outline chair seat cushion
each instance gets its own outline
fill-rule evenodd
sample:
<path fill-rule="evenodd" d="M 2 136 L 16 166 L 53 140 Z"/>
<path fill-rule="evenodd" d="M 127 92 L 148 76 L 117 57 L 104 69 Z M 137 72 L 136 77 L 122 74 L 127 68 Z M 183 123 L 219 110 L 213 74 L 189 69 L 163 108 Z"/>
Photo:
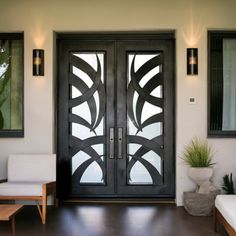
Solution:
<path fill-rule="evenodd" d="M 17 154 L 11 155 L 9 155 L 8 164 L 8 174 L 7 178 L 9 182 L 13 182 L 18 181 L 22 182 L 29 181 L 35 182 L 40 181 L 50 182 L 56 180 L 56 155 L 54 154 Z"/>
<path fill-rule="evenodd" d="M 235 231 L 236 229 L 236 213 L 235 215 L 236 209 L 236 195 L 218 195 L 216 198 L 215 202 L 215 206 L 220 212 L 225 219 L 231 226 Z"/>
<path fill-rule="evenodd" d="M 3 183 L 0 183 L 0 196 L 42 196 L 42 184 L 45 182 L 7 182 Z"/>

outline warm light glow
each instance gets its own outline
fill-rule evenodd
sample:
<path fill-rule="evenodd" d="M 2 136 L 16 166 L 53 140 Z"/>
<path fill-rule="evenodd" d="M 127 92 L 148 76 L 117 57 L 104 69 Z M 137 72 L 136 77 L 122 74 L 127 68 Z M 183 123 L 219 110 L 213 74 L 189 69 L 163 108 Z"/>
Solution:
<path fill-rule="evenodd" d="M 37 57 L 35 57 L 34 60 L 33 64 L 36 65 L 40 65 L 42 61 L 41 58 Z"/>
<path fill-rule="evenodd" d="M 31 33 L 31 36 L 34 43 L 34 47 L 37 48 L 44 48 L 45 41 L 47 36 L 47 34 L 43 29 L 42 24 L 38 19 L 36 22 L 35 20 L 34 27 L 31 29 L 33 29 Z"/>
<path fill-rule="evenodd" d="M 188 48 L 189 47 L 195 47 L 198 45 L 199 41 L 202 36 L 204 32 L 203 21 L 205 20 L 203 19 L 204 13 L 203 15 L 204 10 L 201 11 L 201 14 L 198 14 L 194 16 L 193 10 L 193 6 L 190 6 L 189 9 L 189 13 L 187 17 L 188 18 L 186 25 L 185 29 L 184 29 L 182 34 L 185 42 L 186 42 Z"/>
<path fill-rule="evenodd" d="M 189 60 L 189 64 L 193 64 L 191 65 L 197 64 L 197 60 L 196 57 L 190 57 Z"/>
<path fill-rule="evenodd" d="M 37 33 L 36 35 L 35 33 L 34 41 L 36 49 L 37 48 L 43 48 L 44 43 L 46 38 L 46 34 L 41 33 Z"/>

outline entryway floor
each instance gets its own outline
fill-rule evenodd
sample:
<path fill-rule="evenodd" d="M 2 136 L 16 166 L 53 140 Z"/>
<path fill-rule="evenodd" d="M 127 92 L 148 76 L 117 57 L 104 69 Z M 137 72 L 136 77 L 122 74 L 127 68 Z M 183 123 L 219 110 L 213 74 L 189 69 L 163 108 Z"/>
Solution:
<path fill-rule="evenodd" d="M 36 207 L 30 206 L 25 206 L 23 210 L 16 216 L 16 236 L 99 236 L 214 236 L 227 235 L 220 227 L 220 233 L 215 233 L 213 229 L 213 217 L 194 217 L 187 214 L 183 207 L 177 207 L 173 204 L 163 204 L 158 203 L 152 204 L 132 204 L 122 203 L 118 204 L 110 203 L 81 203 L 77 204 L 66 204 L 59 207 L 60 208 L 49 207 L 47 217 L 47 224 L 42 226 Z M 9 222 L 0 222 L 0 235 L 8 236 L 12 235 Z"/>

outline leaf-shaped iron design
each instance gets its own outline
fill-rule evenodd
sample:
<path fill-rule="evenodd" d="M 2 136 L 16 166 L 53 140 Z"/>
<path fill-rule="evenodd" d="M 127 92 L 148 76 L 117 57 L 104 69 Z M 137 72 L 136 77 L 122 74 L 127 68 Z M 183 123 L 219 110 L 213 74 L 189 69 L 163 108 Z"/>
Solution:
<path fill-rule="evenodd" d="M 97 128 L 101 121 L 105 111 L 105 89 L 103 83 L 102 85 L 101 76 L 101 66 L 100 61 L 97 55 L 96 56 L 98 66 L 97 71 L 94 70 L 92 66 L 90 66 L 87 62 L 76 56 L 72 54 L 70 57 L 70 63 L 81 70 L 89 76 L 93 82 L 93 84 L 91 88 L 89 88 L 83 80 L 71 72 L 69 80 L 69 83 L 74 86 L 80 91 L 82 95 L 78 97 L 69 100 L 69 107 L 71 108 L 79 105 L 83 103 L 84 102 L 88 102 L 89 110 L 90 108 L 91 118 L 91 130 L 93 130 Z M 96 91 L 98 92 L 99 98 L 99 108 L 100 106 L 97 122 L 96 120 L 97 114 L 97 110 L 94 97 L 93 96 Z"/>
<path fill-rule="evenodd" d="M 73 180 L 75 184 L 80 182 L 82 176 L 84 172 L 89 166 L 92 162 L 96 161 L 97 163 L 100 167 L 102 171 L 103 175 L 103 180 L 105 176 L 105 167 L 104 163 L 101 158 L 101 155 L 97 155 L 99 154 L 90 146 L 97 144 L 104 143 L 105 141 L 105 137 L 103 136 L 96 136 L 84 140 L 74 137 L 70 137 L 69 144 L 71 148 L 70 149 L 70 156 L 73 156 L 81 150 L 82 150 L 91 157 L 91 158 L 86 161 L 79 166 L 74 173 L 72 177 L 72 182 Z"/>
<path fill-rule="evenodd" d="M 70 86 L 73 86 L 79 90 L 82 95 L 77 97 L 69 99 L 69 108 L 71 109 L 85 102 L 87 103 L 90 112 L 91 118 L 91 122 L 89 122 L 77 114 L 69 113 L 69 122 L 79 124 L 89 129 L 94 132 L 95 136 L 82 140 L 77 137 L 71 135 L 69 139 L 69 144 L 70 148 L 69 150 L 71 159 L 77 152 L 82 151 L 91 157 L 81 164 L 74 172 L 72 177 L 72 181 L 75 187 L 79 183 L 83 174 L 90 165 L 95 161 L 100 167 L 102 171 L 104 180 L 105 176 L 105 166 L 104 162 L 101 157 L 92 146 L 96 144 L 104 144 L 105 140 L 105 136 L 97 136 L 95 130 L 98 127 L 104 116 L 105 110 L 105 89 L 101 79 L 102 70 L 100 61 L 98 55 L 94 54 L 96 56 L 97 64 L 97 71 L 86 61 L 81 58 L 76 56 L 72 52 L 69 58 L 70 68 L 75 67 L 87 74 L 93 83 L 90 88 L 79 76 L 74 74 L 71 68 L 69 75 L 69 81 Z M 99 110 L 95 101 L 94 95 L 97 91 L 99 99 Z"/>
<path fill-rule="evenodd" d="M 142 122 L 141 120 L 142 114 L 143 109 L 146 102 L 158 107 L 163 108 L 163 98 L 156 97 L 151 95 L 152 91 L 156 89 L 159 86 L 163 85 L 163 72 L 161 71 L 150 78 L 142 88 L 139 84 L 143 77 L 156 67 L 162 65 L 163 61 L 163 56 L 161 52 L 146 62 L 135 72 L 135 65 L 136 55 L 133 57 L 130 68 L 130 81 L 127 88 L 127 112 L 129 118 L 137 129 L 136 135 L 128 135 L 127 140 L 128 144 L 132 143 L 142 145 L 134 154 L 128 154 L 128 156 L 132 157 L 128 163 L 127 170 L 127 178 L 130 179 L 130 173 L 134 165 L 138 161 L 144 166 L 151 176 L 154 185 L 159 185 L 163 183 L 163 178 L 154 166 L 149 162 L 142 157 L 150 151 L 153 151 L 163 162 L 163 149 L 161 148 L 163 145 L 163 135 L 160 135 L 150 140 L 144 137 L 138 135 L 144 128 L 154 123 L 163 122 L 164 116 L 163 112 L 158 113 L 151 116 Z M 134 95 L 136 91 L 138 95 L 136 106 L 137 107 L 133 107 Z"/>

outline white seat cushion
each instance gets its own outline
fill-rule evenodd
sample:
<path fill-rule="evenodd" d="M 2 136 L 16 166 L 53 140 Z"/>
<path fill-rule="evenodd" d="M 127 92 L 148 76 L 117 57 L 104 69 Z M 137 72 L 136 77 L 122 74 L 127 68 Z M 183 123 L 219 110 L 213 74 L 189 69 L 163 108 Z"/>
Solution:
<path fill-rule="evenodd" d="M 0 184 L 0 196 L 42 196 L 42 184 L 45 182 L 6 182 Z"/>
<path fill-rule="evenodd" d="M 215 203 L 215 207 L 218 209 L 225 219 L 231 226 L 235 231 L 236 229 L 236 195 L 218 195 L 216 198 Z"/>
<path fill-rule="evenodd" d="M 45 181 L 49 182 L 57 180 L 56 179 L 56 155 L 54 154 L 15 154 L 13 155 L 9 155 L 8 164 L 8 176 L 7 178 L 9 182 L 22 181 L 22 182 L 29 181 L 37 182 L 38 181 Z"/>

